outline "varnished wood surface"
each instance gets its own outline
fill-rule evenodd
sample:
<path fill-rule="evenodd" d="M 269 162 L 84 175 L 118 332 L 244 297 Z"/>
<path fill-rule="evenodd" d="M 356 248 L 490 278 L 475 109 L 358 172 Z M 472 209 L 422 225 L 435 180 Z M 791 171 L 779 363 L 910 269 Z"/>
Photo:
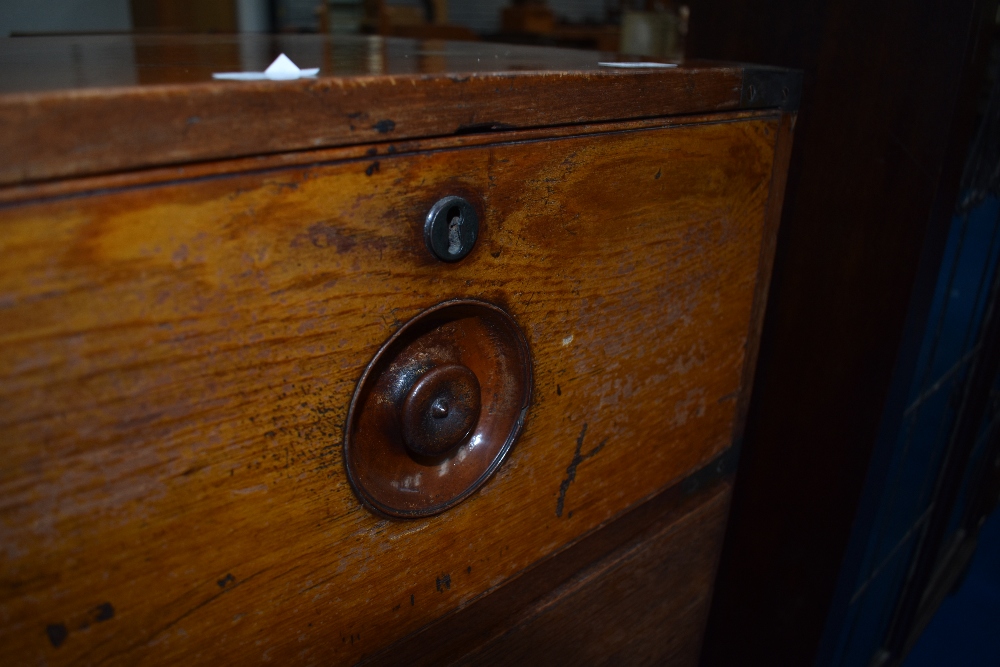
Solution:
<path fill-rule="evenodd" d="M 0 101 L 0 156 L 0 185 L 199 161 L 480 131 L 642 118 L 739 109 L 743 67 L 689 63 L 674 69 L 632 70 L 601 68 L 596 63 L 614 57 L 596 52 L 489 44 L 356 37 L 244 35 L 240 36 L 23 38 L 0 39 L 0 65 L 6 73 Z M 277 82 L 212 81 L 211 72 L 262 69 L 283 50 L 302 67 L 320 66 L 318 79 Z"/>
<path fill-rule="evenodd" d="M 461 606 L 694 470 L 729 445 L 741 384 L 778 121 L 775 117 L 382 157 L 141 187 L 7 207 L 2 212 L 0 299 L 5 323 L 0 339 L 5 465 L 0 473 L 0 523 L 6 560 L 0 605 L 0 640 L 11 657 L 30 662 L 354 662 Z M 403 322 L 431 304 L 453 297 L 477 297 L 505 306 L 525 331 L 535 364 L 535 393 L 524 434 L 505 465 L 478 493 L 441 516 L 413 521 L 385 522 L 360 506 L 343 477 L 340 430 L 354 383 L 377 348 Z M 422 214 L 439 196 L 460 193 L 482 207 L 483 229 L 472 255 L 454 266 L 432 261 L 420 239 Z"/>

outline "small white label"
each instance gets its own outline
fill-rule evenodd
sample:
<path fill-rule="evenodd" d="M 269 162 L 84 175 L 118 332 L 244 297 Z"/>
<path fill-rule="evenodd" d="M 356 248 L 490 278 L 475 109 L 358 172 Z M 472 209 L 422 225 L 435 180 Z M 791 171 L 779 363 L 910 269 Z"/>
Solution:
<path fill-rule="evenodd" d="M 641 62 L 599 62 L 598 65 L 604 67 L 622 68 L 635 69 L 650 68 L 654 69 L 659 68 L 675 68 L 679 65 L 675 63 Z"/>
<path fill-rule="evenodd" d="M 298 68 L 283 52 L 264 72 L 239 72 L 217 73 L 212 74 L 214 79 L 247 81 L 260 80 L 293 80 L 301 78 L 312 78 L 318 74 L 319 68 L 303 69 Z"/>

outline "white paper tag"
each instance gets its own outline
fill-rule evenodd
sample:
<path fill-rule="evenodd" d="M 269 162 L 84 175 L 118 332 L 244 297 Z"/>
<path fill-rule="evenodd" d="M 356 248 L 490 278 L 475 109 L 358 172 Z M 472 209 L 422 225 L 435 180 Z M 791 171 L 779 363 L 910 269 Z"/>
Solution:
<path fill-rule="evenodd" d="M 641 62 L 599 62 L 598 65 L 603 67 L 626 68 L 632 69 L 651 68 L 675 68 L 679 65 L 675 63 Z"/>
<path fill-rule="evenodd" d="M 213 73 L 213 79 L 246 81 L 261 80 L 291 80 L 314 77 L 318 74 L 319 68 L 301 69 L 296 66 L 283 52 L 264 72 L 235 72 Z"/>

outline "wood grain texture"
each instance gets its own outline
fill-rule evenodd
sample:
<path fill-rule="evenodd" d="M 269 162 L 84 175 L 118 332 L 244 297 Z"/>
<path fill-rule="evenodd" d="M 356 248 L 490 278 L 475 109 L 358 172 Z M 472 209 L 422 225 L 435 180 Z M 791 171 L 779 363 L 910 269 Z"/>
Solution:
<path fill-rule="evenodd" d="M 624 70 L 597 67 L 600 53 L 473 43 L 356 38 L 340 42 L 324 36 L 276 37 L 246 45 L 259 58 L 245 57 L 242 44 L 253 36 L 121 37 L 122 45 L 105 38 L 77 38 L 84 46 L 98 40 L 108 54 L 108 87 L 37 90 L 27 82 L 0 96 L 0 155 L 10 156 L 0 164 L 0 185 L 206 160 L 498 129 L 632 119 L 739 109 L 742 68 L 692 63 L 674 69 Z M 263 67 L 283 49 L 305 67 L 310 62 L 321 64 L 320 78 L 311 80 L 239 82 L 212 81 L 211 72 Z M 17 70 L 32 62 L 42 81 L 48 69 L 60 69 L 37 54 L 20 55 L 21 38 L 0 43 L 0 64 Z M 50 49 L 73 47 L 64 41 L 48 45 Z"/>
<path fill-rule="evenodd" d="M 697 665 L 705 622 L 708 615 L 716 567 L 726 524 L 730 484 L 720 484 L 696 507 L 679 519 L 657 523 L 630 543 L 582 571 L 572 579 L 512 619 L 511 628 L 458 661 L 460 665 L 523 665 L 527 664 L 609 666 L 669 665 L 679 667 Z"/>
<path fill-rule="evenodd" d="M 0 476 L 0 533 L 5 562 L 0 601 L 0 642 L 17 661 L 61 663 L 354 662 L 482 594 L 699 467 L 729 446 L 744 365 L 778 117 L 383 157 L 134 188 L 3 208 L 0 358 L 0 434 L 6 457 Z M 436 518 L 396 522 L 379 519 L 359 505 L 344 477 L 339 448 L 347 403 L 364 366 L 399 324 L 439 301 L 457 297 L 481 298 L 506 307 L 525 331 L 535 364 L 534 401 L 521 439 L 496 477 L 461 505 Z M 461 194 L 481 208 L 481 237 L 471 256 L 452 266 L 433 261 L 420 239 L 423 213 L 444 194 Z"/>

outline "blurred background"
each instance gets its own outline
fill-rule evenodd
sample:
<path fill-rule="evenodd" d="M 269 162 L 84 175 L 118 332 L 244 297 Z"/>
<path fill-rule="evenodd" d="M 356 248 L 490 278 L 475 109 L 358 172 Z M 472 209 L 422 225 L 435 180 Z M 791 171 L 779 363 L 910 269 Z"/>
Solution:
<path fill-rule="evenodd" d="M 43 34 L 131 32 L 144 33 L 313 33 L 358 34 L 470 41 L 483 40 L 522 44 L 572 47 L 676 59 L 683 57 L 689 7 L 669 0 L 51 0 L 44 2 L 29 0 L 8 0 L 0 14 L 0 35 L 22 36 Z"/>

